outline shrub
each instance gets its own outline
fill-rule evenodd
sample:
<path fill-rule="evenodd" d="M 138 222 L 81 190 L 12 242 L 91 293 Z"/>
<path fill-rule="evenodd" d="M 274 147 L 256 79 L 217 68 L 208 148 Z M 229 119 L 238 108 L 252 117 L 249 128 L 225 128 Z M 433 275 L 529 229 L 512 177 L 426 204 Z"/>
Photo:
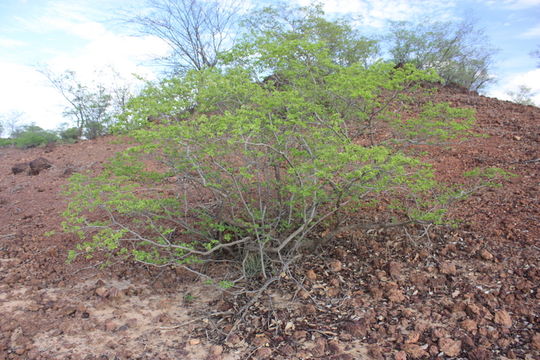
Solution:
<path fill-rule="evenodd" d="M 45 130 L 37 126 L 33 125 L 29 125 L 21 128 L 16 133 L 12 134 L 13 141 L 15 145 L 20 148 L 29 148 L 44 145 L 58 141 L 58 136 L 54 132 Z"/>
<path fill-rule="evenodd" d="M 218 279 L 228 286 L 259 276 L 273 282 L 298 257 L 301 247 L 317 238 L 317 230 L 336 231 L 345 225 L 360 228 L 400 225 L 415 222 L 440 222 L 444 213 L 443 204 L 435 195 L 439 188 L 430 166 L 406 154 L 391 144 L 378 143 L 374 136 L 380 123 L 388 121 L 392 106 L 408 102 L 412 92 L 421 91 L 421 84 L 440 80 L 432 71 L 420 71 L 410 64 L 399 68 L 389 63 L 364 64 L 335 61 L 335 54 L 326 48 L 326 43 L 308 33 L 286 33 L 280 36 L 264 31 L 254 32 L 228 54 L 224 68 L 190 72 L 148 87 L 141 95 L 131 101 L 125 117 L 126 128 L 139 128 L 130 133 L 139 144 L 115 158 L 102 174 L 74 175 L 68 189 L 71 201 L 65 214 L 65 229 L 78 233 L 85 240 L 70 256 L 102 250 L 131 258 L 146 264 L 181 266 L 200 275 L 197 263 L 220 259 L 237 269 Z M 445 116 L 447 121 L 453 121 L 456 111 L 443 105 L 433 113 L 426 110 L 420 118 L 431 130 L 448 124 L 433 118 Z M 265 73 L 281 74 L 288 80 L 281 85 L 259 83 L 258 76 L 263 69 Z M 191 119 L 140 127 L 151 114 L 174 120 L 188 115 Z M 350 135 L 370 137 L 370 145 L 361 145 Z M 380 211 L 368 211 L 375 203 Z M 439 136 L 452 129 L 443 129 Z"/>

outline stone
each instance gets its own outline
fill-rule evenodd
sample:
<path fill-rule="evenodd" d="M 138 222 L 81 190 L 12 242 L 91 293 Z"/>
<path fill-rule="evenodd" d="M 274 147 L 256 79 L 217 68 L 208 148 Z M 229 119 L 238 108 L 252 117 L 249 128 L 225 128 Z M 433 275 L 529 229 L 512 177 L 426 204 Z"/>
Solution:
<path fill-rule="evenodd" d="M 255 358 L 258 359 L 270 359 L 272 356 L 272 351 L 270 348 L 264 347 L 259 349 L 258 349 L 256 353 L 255 354 Z"/>
<path fill-rule="evenodd" d="M 311 269 L 306 272 L 306 277 L 310 280 L 315 281 L 317 278 L 317 274 Z"/>
<path fill-rule="evenodd" d="M 408 355 L 412 358 L 414 359 L 418 359 L 420 358 L 429 356 L 429 354 L 420 346 L 416 344 L 404 344 L 403 349 L 406 353 Z"/>
<path fill-rule="evenodd" d="M 494 321 L 495 323 L 503 326 L 509 328 L 512 326 L 512 320 L 510 315 L 507 311 L 503 310 L 500 310 L 495 313 Z"/>
<path fill-rule="evenodd" d="M 330 270 L 334 272 L 338 272 L 342 270 L 342 265 L 341 261 L 337 260 L 334 260 L 329 262 L 329 266 Z"/>
<path fill-rule="evenodd" d="M 108 294 L 108 289 L 106 287 L 102 286 L 103 287 L 99 287 L 95 290 L 95 294 L 99 296 L 100 297 L 106 297 Z"/>
<path fill-rule="evenodd" d="M 488 250 L 484 249 L 483 248 L 480 252 L 480 254 L 481 258 L 487 261 L 491 261 L 494 257 Z"/>
<path fill-rule="evenodd" d="M 456 341 L 450 338 L 440 338 L 438 342 L 439 349 L 443 352 L 448 356 L 454 357 L 459 355 L 461 352 L 461 347 L 462 343 L 458 340 Z"/>
<path fill-rule="evenodd" d="M 407 355 L 405 351 L 399 351 L 394 355 L 394 359 L 397 360 L 407 360 Z"/>
<path fill-rule="evenodd" d="M 458 272 L 457 271 L 455 263 L 451 262 L 444 262 L 440 264 L 439 269 L 440 272 L 445 275 L 454 275 Z"/>
<path fill-rule="evenodd" d="M 18 163 L 14 165 L 13 165 L 11 169 L 13 174 L 15 175 L 26 171 L 29 170 L 29 164 L 27 163 Z"/>
<path fill-rule="evenodd" d="M 473 320 L 469 319 L 465 319 L 467 320 L 463 320 L 460 324 L 462 328 L 471 333 L 475 333 L 477 330 L 477 322 Z"/>
<path fill-rule="evenodd" d="M 29 165 L 30 169 L 28 173 L 30 175 L 37 175 L 42 171 L 51 167 L 52 167 L 52 163 L 48 160 L 46 158 L 40 157 L 30 162 Z"/>

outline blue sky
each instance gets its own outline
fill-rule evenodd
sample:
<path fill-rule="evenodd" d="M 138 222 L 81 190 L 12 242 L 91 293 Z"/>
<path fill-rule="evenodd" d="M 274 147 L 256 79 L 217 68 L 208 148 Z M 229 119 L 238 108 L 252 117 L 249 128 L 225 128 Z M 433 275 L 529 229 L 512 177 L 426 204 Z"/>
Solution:
<path fill-rule="evenodd" d="M 149 60 L 153 57 L 166 55 L 167 47 L 161 40 L 150 37 L 134 37 L 129 29 L 117 21 L 118 14 L 128 6 L 142 8 L 145 0 L 0 0 L 0 92 L 0 114 L 23 112 L 21 120 L 27 123 L 34 122 L 43 127 L 52 129 L 66 120 L 62 118 L 62 111 L 65 104 L 59 95 L 36 70 L 36 66 L 45 65 L 58 72 L 68 69 L 77 71 L 85 83 L 96 79 L 96 71 L 100 81 L 113 81 L 109 74 L 113 67 L 123 81 L 133 81 L 132 73 L 137 73 L 149 79 L 155 78 L 156 67 L 151 66 Z M 485 90 L 486 95 L 504 99 L 508 98 L 507 92 L 516 90 L 521 85 L 527 85 L 536 92 L 533 100 L 540 105 L 540 70 L 537 66 L 539 61 L 528 54 L 540 45 L 540 0 L 448 0 L 444 1 L 426 0 L 330 0 L 322 1 L 324 9 L 329 15 L 346 15 L 361 16 L 363 28 L 367 33 L 384 34 L 386 20 L 415 20 L 422 19 L 459 21 L 470 16 L 477 20 L 477 27 L 484 29 L 494 46 L 501 51 L 495 56 L 492 72 L 498 82 Z M 253 7 L 263 5 L 263 1 L 245 0 L 245 5 Z M 311 0 L 291 0 L 300 5 L 307 5 Z"/>

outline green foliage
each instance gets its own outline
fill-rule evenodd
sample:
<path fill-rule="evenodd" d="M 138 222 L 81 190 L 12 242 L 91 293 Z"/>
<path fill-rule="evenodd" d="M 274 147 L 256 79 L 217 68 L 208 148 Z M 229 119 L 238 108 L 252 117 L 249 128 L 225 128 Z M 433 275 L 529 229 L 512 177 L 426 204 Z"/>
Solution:
<path fill-rule="evenodd" d="M 458 138 L 463 138 L 471 134 L 471 130 L 475 120 L 475 111 L 472 109 L 459 108 L 451 107 L 449 103 L 437 103 L 427 102 L 418 116 L 410 118 L 404 120 L 398 119 L 394 121 L 394 125 L 407 140 L 413 143 L 435 144 Z"/>
<path fill-rule="evenodd" d="M 71 127 L 59 131 L 59 135 L 63 141 L 68 142 L 74 142 L 79 139 L 80 135 L 79 129 L 75 127 Z"/>
<path fill-rule="evenodd" d="M 391 23 L 392 28 L 387 38 L 392 61 L 402 64 L 409 63 L 414 65 L 419 69 L 435 69 L 447 84 L 457 84 L 471 90 L 477 90 L 481 89 L 494 79 L 489 74 L 492 58 L 495 52 L 482 32 L 476 29 L 471 20 L 460 23 L 442 22 L 426 22 L 419 24 L 415 24 L 407 22 L 395 22 Z"/>
<path fill-rule="evenodd" d="M 38 126 L 34 125 L 27 125 L 22 127 L 12 134 L 13 143 L 20 148 L 29 148 L 38 146 L 45 145 L 56 142 L 59 140 L 57 135 L 54 132 L 45 130 Z"/>
<path fill-rule="evenodd" d="M 432 71 L 421 71 L 410 65 L 396 68 L 393 64 L 378 62 L 366 67 L 365 58 L 355 55 L 351 44 L 342 44 L 339 51 L 331 46 L 332 33 L 326 34 L 320 29 L 331 29 L 337 35 L 351 30 L 342 23 L 325 21 L 319 9 L 304 9 L 306 16 L 297 18 L 292 28 L 269 27 L 277 19 L 263 12 L 250 33 L 223 58 L 224 67 L 193 71 L 148 86 L 140 95 L 130 101 L 119 128 L 129 131 L 138 144 L 114 158 L 102 174 L 73 175 L 67 191 L 70 201 L 65 214 L 64 229 L 77 233 L 86 240 L 77 247 L 78 253 L 92 254 L 98 250 L 124 255 L 147 264 L 194 266 L 217 255 L 241 265 L 244 278 L 279 274 L 285 261 L 295 258 L 301 245 L 322 224 L 339 227 L 343 222 L 378 223 L 372 211 L 362 212 L 365 207 L 379 208 L 383 220 L 440 222 L 444 214 L 445 199 L 437 196 L 440 189 L 429 166 L 389 145 L 378 143 L 371 137 L 371 145 L 361 145 L 350 134 L 361 136 L 373 135 L 379 124 L 388 121 L 393 106 L 405 103 L 426 84 L 441 79 Z M 425 136 L 456 136 L 465 132 L 472 114 L 445 104 L 426 106 L 412 127 L 405 126 L 404 130 Z M 260 82 L 261 74 L 276 74 L 286 80 L 278 84 L 272 81 Z M 235 285 L 235 281 L 225 277 L 219 283 L 224 289 Z M 159 117 L 160 122 L 148 122 L 148 116 Z"/>
<path fill-rule="evenodd" d="M 9 138 L 0 138 L 0 147 L 4 147 L 13 146 L 14 144 L 14 140 Z"/>

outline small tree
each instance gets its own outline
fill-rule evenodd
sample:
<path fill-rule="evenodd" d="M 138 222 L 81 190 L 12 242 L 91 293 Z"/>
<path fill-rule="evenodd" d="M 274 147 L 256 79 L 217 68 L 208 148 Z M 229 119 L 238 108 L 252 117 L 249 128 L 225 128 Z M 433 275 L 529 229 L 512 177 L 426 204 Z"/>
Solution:
<path fill-rule="evenodd" d="M 510 97 L 512 102 L 523 105 L 531 105 L 535 106 L 535 104 L 532 98 L 535 94 L 530 87 L 529 87 L 525 85 L 520 85 L 517 90 L 518 91 L 508 91 L 507 93 Z"/>
<path fill-rule="evenodd" d="M 81 82 L 74 71 L 67 70 L 59 74 L 54 73 L 46 68 L 39 71 L 45 75 L 53 87 L 59 91 L 62 96 L 69 104 L 64 111 L 64 115 L 74 121 L 79 133 L 79 138 L 83 136 L 89 139 L 93 139 L 99 136 L 106 134 L 113 123 L 116 115 L 124 109 L 126 101 L 129 96 L 127 88 L 123 87 L 110 89 L 103 84 L 98 82 L 90 85 L 86 85 Z"/>
<path fill-rule="evenodd" d="M 442 22 L 428 22 L 421 24 L 415 24 L 408 22 L 391 22 L 390 34 L 386 37 L 392 61 L 398 64 L 410 63 L 421 69 L 435 69 L 440 76 L 449 84 L 457 84 L 472 90 L 480 90 L 494 79 L 488 74 L 495 51 L 491 46 L 482 31 L 477 30 L 471 20 L 467 20 L 460 23 Z"/>
<path fill-rule="evenodd" d="M 165 41 L 171 49 L 171 53 L 165 60 L 167 65 L 172 68 L 173 72 L 195 69 L 199 70 L 217 65 L 219 54 L 232 46 L 237 28 L 237 22 L 240 9 L 240 2 L 236 0 L 219 1 L 215 0 L 147 0 L 147 7 L 151 9 L 149 13 L 132 17 L 127 21 L 138 26 L 140 33 L 155 36 Z"/>

